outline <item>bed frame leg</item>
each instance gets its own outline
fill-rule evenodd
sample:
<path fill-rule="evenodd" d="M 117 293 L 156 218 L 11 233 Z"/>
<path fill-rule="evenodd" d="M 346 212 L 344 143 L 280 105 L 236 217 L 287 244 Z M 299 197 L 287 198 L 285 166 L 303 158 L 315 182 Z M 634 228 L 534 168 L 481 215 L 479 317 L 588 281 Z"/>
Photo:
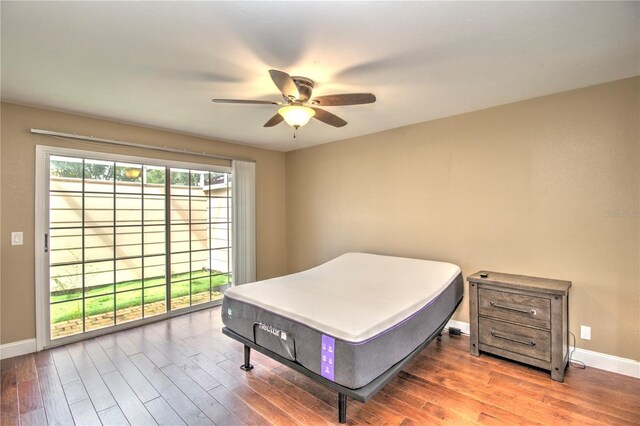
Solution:
<path fill-rule="evenodd" d="M 342 393 L 338 393 L 338 397 L 339 419 L 339 423 L 343 424 L 346 423 L 347 415 L 347 395 L 346 395 Z"/>
<path fill-rule="evenodd" d="M 254 368 L 252 364 L 250 364 L 250 353 L 251 349 L 250 347 L 245 345 L 244 348 L 244 364 L 240 366 L 241 369 L 245 371 L 249 371 L 253 369 Z"/>

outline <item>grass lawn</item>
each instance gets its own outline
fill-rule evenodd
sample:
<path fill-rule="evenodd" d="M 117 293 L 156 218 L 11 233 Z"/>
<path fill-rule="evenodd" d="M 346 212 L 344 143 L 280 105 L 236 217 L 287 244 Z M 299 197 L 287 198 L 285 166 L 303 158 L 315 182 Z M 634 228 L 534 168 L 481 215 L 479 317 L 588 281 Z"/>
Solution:
<path fill-rule="evenodd" d="M 136 280 L 116 283 L 115 288 L 117 292 L 115 296 L 116 310 L 142 305 L 142 292 L 144 291 L 145 304 L 166 300 L 166 287 L 164 277 L 141 280 Z M 173 298 L 189 295 L 191 282 L 191 292 L 195 294 L 208 292 L 210 284 L 213 291 L 218 287 L 227 283 L 228 279 L 226 275 L 221 275 L 210 277 L 207 271 L 194 271 L 191 275 L 191 281 L 189 281 L 189 273 L 172 275 L 171 297 Z M 82 288 L 77 291 L 55 294 L 51 294 L 51 303 L 69 301 L 51 305 L 51 319 L 52 323 L 82 318 L 82 300 L 74 300 L 82 297 Z M 114 306 L 114 285 L 90 287 L 86 292 L 86 308 L 85 316 L 95 315 L 107 312 L 113 312 Z M 181 282 L 174 281 L 188 280 Z"/>

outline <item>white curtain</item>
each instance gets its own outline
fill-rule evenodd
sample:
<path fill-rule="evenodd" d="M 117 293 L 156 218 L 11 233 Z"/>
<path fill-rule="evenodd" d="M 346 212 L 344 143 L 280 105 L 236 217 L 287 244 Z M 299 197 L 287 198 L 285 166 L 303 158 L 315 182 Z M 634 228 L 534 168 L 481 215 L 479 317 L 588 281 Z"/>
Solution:
<path fill-rule="evenodd" d="M 232 243 L 233 285 L 239 285 L 256 281 L 256 242 L 255 219 L 255 163 L 235 160 L 232 163 L 232 210 L 233 222 Z"/>

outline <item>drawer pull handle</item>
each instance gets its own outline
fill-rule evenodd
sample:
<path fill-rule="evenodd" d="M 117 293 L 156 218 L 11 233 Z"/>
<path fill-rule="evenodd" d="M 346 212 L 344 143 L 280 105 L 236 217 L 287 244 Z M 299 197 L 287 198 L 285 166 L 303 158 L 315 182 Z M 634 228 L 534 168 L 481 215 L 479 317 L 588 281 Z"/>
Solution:
<path fill-rule="evenodd" d="M 492 301 L 490 301 L 490 305 L 494 307 L 523 313 L 527 313 L 533 316 L 537 316 L 537 312 L 535 309 L 529 308 L 514 307 L 502 305 L 496 302 Z"/>
<path fill-rule="evenodd" d="M 536 345 L 534 341 L 524 341 L 506 336 L 501 335 L 496 333 L 493 331 L 490 332 L 491 336 L 502 339 L 510 341 L 529 346 L 534 346 Z"/>

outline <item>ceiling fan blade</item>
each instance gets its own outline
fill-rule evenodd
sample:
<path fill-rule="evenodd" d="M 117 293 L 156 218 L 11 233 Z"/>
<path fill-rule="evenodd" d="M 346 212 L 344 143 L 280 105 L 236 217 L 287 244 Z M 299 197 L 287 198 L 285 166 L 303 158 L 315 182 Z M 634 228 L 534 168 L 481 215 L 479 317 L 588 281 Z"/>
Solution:
<path fill-rule="evenodd" d="M 341 94 L 321 96 L 316 97 L 311 100 L 312 105 L 327 106 L 355 105 L 372 103 L 376 102 L 376 98 L 374 94 L 370 93 L 353 93 L 351 94 Z"/>
<path fill-rule="evenodd" d="M 282 103 L 273 101 L 253 100 L 247 100 L 227 99 L 212 99 L 212 102 L 217 103 L 224 103 L 247 104 L 261 104 L 278 105 L 282 105 Z"/>
<path fill-rule="evenodd" d="M 278 88 L 284 97 L 288 99 L 298 99 L 300 96 L 298 89 L 295 83 L 289 74 L 285 73 L 286 72 L 270 69 L 269 73 L 274 83 Z"/>
<path fill-rule="evenodd" d="M 270 119 L 265 123 L 263 127 L 271 127 L 275 126 L 283 121 L 283 117 L 278 113 L 277 113 Z"/>
<path fill-rule="evenodd" d="M 342 127 L 348 124 L 347 122 L 341 118 L 329 112 L 319 108 L 312 107 L 316 113 L 313 117 L 325 123 L 335 127 Z"/>

